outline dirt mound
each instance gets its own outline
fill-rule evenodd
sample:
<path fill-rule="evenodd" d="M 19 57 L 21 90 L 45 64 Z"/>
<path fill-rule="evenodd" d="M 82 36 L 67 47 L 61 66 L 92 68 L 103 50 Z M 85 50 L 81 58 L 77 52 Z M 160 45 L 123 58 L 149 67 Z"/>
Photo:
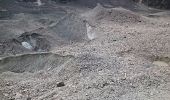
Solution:
<path fill-rule="evenodd" d="M 14 56 L 7 57 L 5 58 L 1 58 L 0 61 L 0 73 L 7 71 L 15 72 L 15 73 L 32 72 L 43 70 L 51 70 L 55 68 L 60 66 L 70 59 L 74 58 L 71 56 L 63 56 L 51 53 L 36 53 L 34 54 L 26 54 Z"/>
<path fill-rule="evenodd" d="M 1 28 L 0 33 L 4 35 L 0 35 L 0 55 L 5 55 L 23 53 L 35 51 L 37 52 L 41 51 L 49 51 L 52 47 L 56 46 L 67 45 L 77 42 L 82 42 L 88 39 L 87 34 L 86 21 L 85 23 L 83 19 L 81 19 L 79 15 L 71 13 L 70 14 L 66 14 L 62 11 L 57 11 L 53 14 L 54 13 L 44 13 L 39 15 L 37 14 L 25 14 L 21 13 L 21 14 L 14 15 L 13 19 L 6 21 L 4 21 L 0 20 L 1 24 L 0 23 Z"/>
<path fill-rule="evenodd" d="M 131 11 L 121 8 L 113 8 L 115 9 L 111 9 L 107 15 L 106 13 L 106 18 L 110 20 L 115 22 L 126 23 L 132 23 L 145 22 L 146 18 L 145 20 L 142 16 L 135 13 Z"/>
<path fill-rule="evenodd" d="M 54 23 L 54 26 L 53 24 L 51 28 L 50 26 L 50 30 L 51 30 L 56 34 L 53 36 L 57 36 L 65 40 L 66 41 L 73 41 L 78 42 L 78 41 L 80 42 L 86 39 L 87 39 L 87 35 L 86 32 L 87 34 L 86 24 L 80 17 L 75 14 L 71 13 L 72 14 L 69 14 L 59 21 L 60 22 Z"/>
<path fill-rule="evenodd" d="M 94 21 L 98 22 L 102 20 L 113 21 L 111 22 L 122 23 L 134 23 L 145 22 L 146 20 L 145 18 L 138 14 L 126 9 L 122 8 L 115 8 L 109 9 L 105 8 L 99 4 L 98 3 L 98 7 L 97 5 L 94 9 L 83 15 L 88 21 L 89 19 L 89 22 L 94 22 Z"/>

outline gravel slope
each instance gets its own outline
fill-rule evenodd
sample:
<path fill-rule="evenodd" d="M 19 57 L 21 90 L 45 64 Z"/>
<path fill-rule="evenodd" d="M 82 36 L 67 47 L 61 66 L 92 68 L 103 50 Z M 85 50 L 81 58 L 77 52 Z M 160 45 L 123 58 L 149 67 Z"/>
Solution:
<path fill-rule="evenodd" d="M 168 12 L 161 13 L 147 17 L 146 13 L 134 12 L 124 8 L 105 8 L 98 4 L 98 6 L 92 9 L 78 6 L 60 6 L 64 11 L 75 14 L 81 20 L 75 20 L 74 18 L 63 20 L 70 22 L 65 31 L 76 29 L 77 24 L 77 28 L 83 30 L 83 37 L 86 40 L 80 41 L 74 41 L 70 43 L 54 46 L 46 53 L 37 52 L 33 54 L 21 54 L 0 58 L 0 97 L 3 100 L 66 100 L 170 100 L 170 86 L 170 17 L 168 16 Z M 46 27 L 44 29 L 32 30 L 28 32 L 32 33 L 35 32 L 39 34 L 41 33 L 47 36 L 53 35 L 55 32 L 50 30 L 48 26 L 52 24 L 42 24 Z M 64 39 L 66 38 L 59 38 L 59 42 Z M 79 37 L 78 31 L 73 31 L 73 33 L 77 33 Z M 22 70 L 16 70 L 20 66 Z M 72 24 L 73 21 L 77 22 L 76 24 Z M 36 70 L 32 70 L 33 66 Z M 46 38 L 50 41 L 51 38 Z M 55 6 L 59 8 L 59 5 Z M 50 16 L 49 19 L 53 19 Z M 31 20 L 36 18 L 31 18 Z M 83 29 L 86 28 L 86 31 Z M 23 64 L 23 66 L 19 65 Z"/>

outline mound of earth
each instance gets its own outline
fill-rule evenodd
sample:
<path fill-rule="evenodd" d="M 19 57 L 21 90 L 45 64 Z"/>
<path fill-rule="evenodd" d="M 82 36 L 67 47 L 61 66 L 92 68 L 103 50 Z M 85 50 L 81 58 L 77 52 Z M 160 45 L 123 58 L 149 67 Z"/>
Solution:
<path fill-rule="evenodd" d="M 0 20 L 1 24 L 0 37 L 0 44 L 1 42 L 0 49 L 0 55 L 5 55 L 23 53 L 37 51 L 35 52 L 49 51 L 52 47 L 72 44 L 78 42 L 82 42 L 88 40 L 87 32 L 86 23 L 78 14 L 70 13 L 65 13 L 65 11 L 60 11 L 60 10 L 53 13 L 54 12 L 43 13 L 42 15 L 34 14 L 25 14 L 23 13 L 14 15 L 11 20 Z"/>
<path fill-rule="evenodd" d="M 143 23 L 147 21 L 148 20 L 144 17 L 138 14 L 126 9 L 122 8 L 113 8 L 109 9 L 105 8 L 99 4 L 97 4 L 99 5 L 95 7 L 95 8 L 88 12 L 82 15 L 86 19 L 91 23 L 92 22 L 101 22 L 102 20 L 111 21 L 114 23 L 130 23 L 134 24 L 139 23 Z"/>
<path fill-rule="evenodd" d="M 51 30 L 56 33 L 55 35 L 65 40 L 66 41 L 72 41 L 77 42 L 75 41 L 79 42 L 78 41 L 80 42 L 86 39 L 87 39 L 87 31 L 86 24 L 80 17 L 73 13 L 69 14 L 58 22 L 59 23 L 55 23 L 55 25 L 50 26 L 50 29 L 48 30 Z"/>

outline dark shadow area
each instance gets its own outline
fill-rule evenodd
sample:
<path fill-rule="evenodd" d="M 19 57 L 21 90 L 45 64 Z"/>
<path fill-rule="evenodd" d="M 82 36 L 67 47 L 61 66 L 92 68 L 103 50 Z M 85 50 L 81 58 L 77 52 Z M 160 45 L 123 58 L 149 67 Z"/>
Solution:
<path fill-rule="evenodd" d="M 170 0 L 134 0 L 132 1 L 143 3 L 148 6 L 160 9 L 170 9 Z"/>

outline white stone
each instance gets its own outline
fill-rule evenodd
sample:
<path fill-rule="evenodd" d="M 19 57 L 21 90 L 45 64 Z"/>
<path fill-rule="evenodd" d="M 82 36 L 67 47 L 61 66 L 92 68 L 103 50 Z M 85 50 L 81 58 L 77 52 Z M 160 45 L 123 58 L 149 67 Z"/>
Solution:
<path fill-rule="evenodd" d="M 39 6 L 43 5 L 42 4 L 41 0 L 37 0 L 37 5 Z"/>
<path fill-rule="evenodd" d="M 96 38 L 96 35 L 92 27 L 93 26 L 91 26 L 87 23 L 86 22 L 87 31 L 87 35 L 88 39 L 92 40 Z"/>
<path fill-rule="evenodd" d="M 166 62 L 162 61 L 154 61 L 153 64 L 159 66 L 169 66 Z"/>
<path fill-rule="evenodd" d="M 34 48 L 27 42 L 22 42 L 22 46 L 28 49 L 32 50 Z"/>

